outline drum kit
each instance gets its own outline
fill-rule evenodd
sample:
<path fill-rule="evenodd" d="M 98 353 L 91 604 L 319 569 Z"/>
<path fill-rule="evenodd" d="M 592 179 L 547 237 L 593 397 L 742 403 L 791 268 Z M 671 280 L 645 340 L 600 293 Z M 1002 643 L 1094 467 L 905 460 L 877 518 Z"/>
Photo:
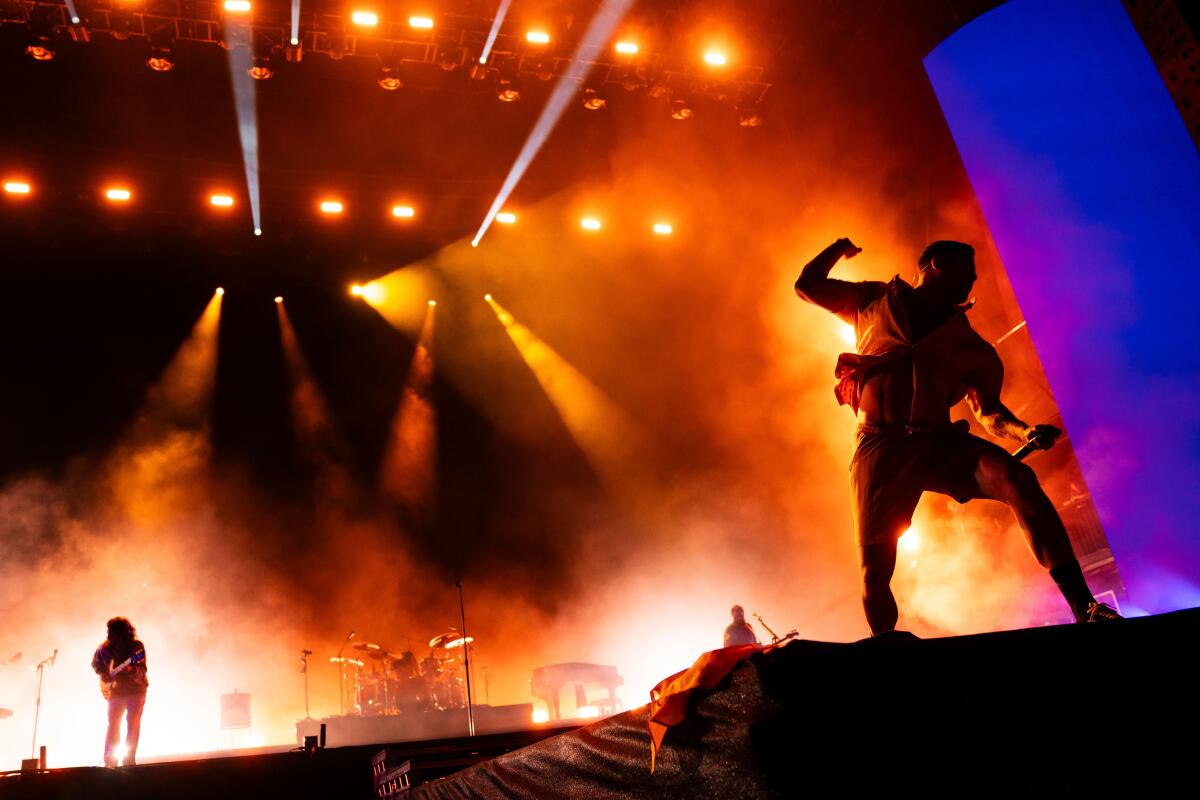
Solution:
<path fill-rule="evenodd" d="M 473 637 L 465 637 L 455 628 L 430 639 L 428 656 L 418 659 L 411 650 L 396 652 L 375 642 L 358 642 L 351 646 L 355 652 L 352 656 L 330 658 L 346 669 L 350 713 L 361 715 L 401 714 L 464 708 L 467 704 L 464 663 L 466 646 L 474 641 Z"/>

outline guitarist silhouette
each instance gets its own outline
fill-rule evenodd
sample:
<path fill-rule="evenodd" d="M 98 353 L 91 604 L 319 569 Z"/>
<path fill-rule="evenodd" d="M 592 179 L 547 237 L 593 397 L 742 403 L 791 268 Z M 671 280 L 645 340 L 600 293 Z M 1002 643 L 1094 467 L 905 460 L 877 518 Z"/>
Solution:
<path fill-rule="evenodd" d="M 101 693 L 108 702 L 108 727 L 105 740 L 104 761 L 106 767 L 116 767 L 119 759 L 124 766 L 136 765 L 136 753 L 140 731 L 140 722 L 145 702 L 148 684 L 144 645 L 136 637 L 136 631 L 128 619 L 123 617 L 114 617 L 107 622 L 107 639 L 95 652 L 92 662 L 93 669 L 100 677 Z M 118 752 L 122 717 L 126 719 L 126 733 L 123 757 Z"/>

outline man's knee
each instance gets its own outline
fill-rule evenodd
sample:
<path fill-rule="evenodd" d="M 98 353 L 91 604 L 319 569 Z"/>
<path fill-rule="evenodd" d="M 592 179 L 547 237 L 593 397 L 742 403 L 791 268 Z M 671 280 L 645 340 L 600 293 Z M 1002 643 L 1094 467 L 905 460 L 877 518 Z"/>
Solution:
<path fill-rule="evenodd" d="M 1015 501 L 1042 493 L 1036 474 L 1031 467 L 1013 458 L 987 455 L 980 460 L 979 468 L 988 484 L 1003 500 Z"/>

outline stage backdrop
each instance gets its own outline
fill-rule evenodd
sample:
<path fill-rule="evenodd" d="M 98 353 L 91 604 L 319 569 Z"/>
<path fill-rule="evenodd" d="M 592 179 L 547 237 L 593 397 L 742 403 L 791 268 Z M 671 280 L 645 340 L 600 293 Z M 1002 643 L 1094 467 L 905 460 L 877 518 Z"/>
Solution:
<path fill-rule="evenodd" d="M 1200 328 L 1200 283 L 1195 272 L 1200 251 L 1200 160 L 1188 132 L 1132 23 L 1119 0 L 1013 0 L 963 27 L 925 58 L 925 65 L 974 187 L 1073 442 L 1134 606 L 1150 612 L 1200 605 Z"/>

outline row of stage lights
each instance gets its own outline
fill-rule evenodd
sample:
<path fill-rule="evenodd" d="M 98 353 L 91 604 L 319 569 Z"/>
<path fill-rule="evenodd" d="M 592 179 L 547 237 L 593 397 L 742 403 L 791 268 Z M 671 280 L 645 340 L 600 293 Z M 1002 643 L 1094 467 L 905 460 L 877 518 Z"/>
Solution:
<path fill-rule="evenodd" d="M 502 102 L 515 102 L 522 97 L 511 69 L 503 66 L 493 75 L 497 68 L 488 63 L 489 52 L 486 47 L 469 73 L 476 79 L 495 78 L 495 94 Z M 49 29 L 34 29 L 25 51 L 35 60 L 48 61 L 55 56 L 53 31 Z M 175 67 L 169 42 L 155 41 L 152 34 L 147 66 L 154 71 L 167 72 Z M 642 46 L 636 37 L 625 36 L 612 43 L 617 62 L 632 67 L 636 67 Z M 726 48 L 710 45 L 696 57 L 711 71 L 719 71 L 731 63 Z M 271 53 L 255 51 L 247 73 L 256 80 L 268 80 L 274 75 Z M 359 8 L 351 11 L 349 18 L 352 25 L 365 31 L 378 28 L 384 21 L 375 9 Z M 400 65 L 386 62 L 381 66 L 377 84 L 390 92 L 403 87 Z M 757 127 L 761 122 L 757 102 L 752 99 L 739 100 L 739 123 L 744 127 Z M 599 85 L 591 83 L 582 88 L 584 108 L 598 110 L 608 105 L 605 93 Z M 552 42 L 552 35 L 544 27 L 531 27 L 524 32 L 523 40 L 536 49 L 546 49 Z M 250 18 L 254 8 L 251 0 L 224 0 L 222 6 L 231 19 Z M 685 120 L 693 117 L 694 109 L 689 96 L 672 96 L 669 100 L 671 114 L 676 119 Z M 437 26 L 434 17 L 423 14 L 413 14 L 406 19 L 409 28 L 421 33 L 431 32 Z M 294 15 L 287 60 L 298 60 L 300 41 L 297 19 Z M 84 24 L 72 10 L 71 23 L 74 27 Z M 652 87 L 651 96 L 661 96 L 664 88 Z M 625 88 L 637 88 L 632 84 Z"/>
<path fill-rule="evenodd" d="M 102 195 L 107 203 L 115 207 L 126 206 L 134 202 L 134 192 L 126 185 L 112 185 L 102 188 Z M 323 217 L 338 218 L 348 212 L 344 200 L 328 197 L 317 200 L 315 207 Z M 4 180 L 3 193 L 17 200 L 33 195 L 33 186 L 26 180 Z M 207 195 L 207 204 L 217 212 L 228 212 L 236 206 L 236 200 L 232 194 L 219 192 Z M 408 204 L 394 204 L 389 207 L 389 216 L 396 220 L 412 220 L 417 216 L 415 207 Z M 594 216 L 583 216 L 579 221 L 580 229 L 592 232 L 599 231 L 605 226 L 601 218 Z M 668 236 L 674 233 L 673 223 L 665 220 L 655 220 L 651 225 L 651 231 L 657 236 Z M 496 222 L 503 225 L 514 225 L 519 221 L 516 213 L 503 210 L 496 215 Z M 255 230 L 256 235 L 261 235 L 261 230 Z"/>
<path fill-rule="evenodd" d="M 43 37 L 37 35 L 25 50 L 34 60 L 46 61 L 54 59 L 53 42 L 43 41 Z M 351 11 L 350 19 L 353 24 L 364 29 L 377 28 L 380 23 L 380 15 L 374 10 L 360 9 Z M 702 61 L 713 68 L 727 66 L 729 60 L 726 52 L 720 48 L 710 47 L 703 54 Z M 252 0 L 224 0 L 223 7 L 227 13 L 239 16 L 249 15 L 253 9 Z M 640 45 L 636 40 L 626 38 L 614 43 L 613 50 L 618 56 L 633 57 L 640 53 Z M 545 29 L 536 27 L 525 31 L 524 40 L 532 45 L 549 45 L 553 39 Z M 424 15 L 411 15 L 407 21 L 410 28 L 422 31 L 432 30 L 435 26 L 435 18 Z M 152 56 L 148 61 L 148 66 L 157 71 L 169 71 L 174 65 L 170 59 Z M 270 71 L 252 68 L 250 73 L 254 78 L 265 79 L 271 76 Z M 72 25 L 79 25 L 83 22 L 79 16 L 72 15 L 71 20 Z M 294 35 L 290 39 L 291 46 L 300 46 L 299 37 Z M 479 64 L 486 64 L 488 58 L 484 55 L 479 58 Z"/>

